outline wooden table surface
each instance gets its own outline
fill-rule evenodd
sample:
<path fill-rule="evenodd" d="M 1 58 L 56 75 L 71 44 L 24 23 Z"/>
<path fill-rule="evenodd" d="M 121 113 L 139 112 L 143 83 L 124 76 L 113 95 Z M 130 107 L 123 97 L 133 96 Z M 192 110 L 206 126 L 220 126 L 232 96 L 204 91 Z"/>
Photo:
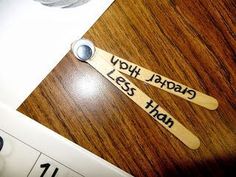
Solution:
<path fill-rule="evenodd" d="M 96 46 L 179 82 L 215 97 L 220 102 L 217 110 L 211 111 L 142 82 L 130 78 L 135 84 L 164 108 L 186 127 L 197 135 L 201 142 L 200 148 L 192 151 L 171 134 L 88 64 L 79 62 L 70 51 L 54 69 L 31 94 L 18 109 L 20 111 L 60 134 L 108 161 L 135 176 L 236 176 L 236 48 L 236 0 L 190 0 L 186 1 L 176 0 L 116 0 L 113 4 L 84 36 L 94 42 Z"/>

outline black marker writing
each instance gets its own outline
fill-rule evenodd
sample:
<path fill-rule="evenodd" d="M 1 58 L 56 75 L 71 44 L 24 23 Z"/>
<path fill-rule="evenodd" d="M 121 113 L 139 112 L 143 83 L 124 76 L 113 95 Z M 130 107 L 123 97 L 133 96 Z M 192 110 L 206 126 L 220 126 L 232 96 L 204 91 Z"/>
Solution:
<path fill-rule="evenodd" d="M 159 105 L 158 104 L 156 105 L 155 106 L 153 100 L 150 100 L 150 101 L 146 103 L 146 107 L 145 108 L 150 110 L 149 113 L 154 119 L 162 121 L 164 123 L 170 128 L 174 125 L 174 120 L 173 122 L 172 118 L 168 117 L 167 114 L 161 113 L 158 109 Z M 150 108 L 152 109 L 149 109 Z"/>
<path fill-rule="evenodd" d="M 165 81 L 160 75 L 154 74 L 153 74 L 150 79 L 147 79 L 146 82 L 153 82 L 157 84 L 160 84 L 160 87 L 163 88 L 163 87 L 167 89 L 172 90 L 175 92 L 182 93 L 184 95 L 186 95 L 187 93 L 188 97 L 186 98 L 190 99 L 194 99 L 196 96 L 196 91 L 193 90 L 188 88 L 189 87 L 184 87 L 180 85 L 173 82 L 174 81 L 169 81 L 165 79 Z"/>
<path fill-rule="evenodd" d="M 140 76 L 140 72 L 141 70 L 138 66 L 134 66 L 131 64 L 129 64 L 124 61 L 122 61 L 114 56 L 111 58 L 111 62 L 114 66 L 117 65 L 118 65 L 120 70 L 126 70 L 130 73 L 129 75 L 136 78 L 139 74 Z"/>
<path fill-rule="evenodd" d="M 116 84 L 118 84 L 122 90 L 126 92 L 129 96 L 133 96 L 135 92 L 136 89 L 131 87 L 131 83 L 121 76 L 117 77 L 116 78 L 113 74 L 115 71 L 115 69 L 114 69 L 108 73 L 107 74 L 108 77 L 116 82 Z"/>

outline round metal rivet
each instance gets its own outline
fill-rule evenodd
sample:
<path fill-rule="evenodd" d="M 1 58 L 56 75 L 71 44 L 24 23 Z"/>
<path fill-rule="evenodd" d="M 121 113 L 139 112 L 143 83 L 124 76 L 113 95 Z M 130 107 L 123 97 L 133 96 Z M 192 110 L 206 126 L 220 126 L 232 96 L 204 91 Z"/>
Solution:
<path fill-rule="evenodd" d="M 85 45 L 82 45 L 78 47 L 77 52 L 78 57 L 82 60 L 85 61 L 91 58 L 92 54 L 92 50 L 89 46 Z"/>
<path fill-rule="evenodd" d="M 95 48 L 92 42 L 88 40 L 84 39 L 81 39 L 77 41 L 72 44 L 72 50 L 74 54 L 79 60 L 84 61 L 89 60 L 94 55 L 95 49 Z"/>

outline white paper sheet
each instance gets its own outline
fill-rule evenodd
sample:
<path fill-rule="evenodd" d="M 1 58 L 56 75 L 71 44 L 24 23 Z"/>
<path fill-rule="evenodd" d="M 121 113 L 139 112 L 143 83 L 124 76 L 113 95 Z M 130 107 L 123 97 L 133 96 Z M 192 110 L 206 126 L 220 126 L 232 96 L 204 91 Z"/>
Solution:
<path fill-rule="evenodd" d="M 46 177 L 53 176 L 53 174 L 58 177 L 130 177 L 132 176 L 79 146 L 73 143 L 22 114 L 14 110 L 12 110 L 0 103 L 0 139 L 2 140 L 0 143 L 0 177 L 27 177 L 25 176 L 33 177 L 42 176 Z"/>
<path fill-rule="evenodd" d="M 70 49 L 70 44 L 75 40 L 82 37 L 83 35 L 93 24 L 109 6 L 114 0 L 91 0 L 84 5 L 74 8 L 62 9 L 64 8 L 47 7 L 42 5 L 38 2 L 31 0 L 0 0 L 0 101 L 5 103 L 15 109 L 20 105 L 42 80 L 56 65 Z"/>

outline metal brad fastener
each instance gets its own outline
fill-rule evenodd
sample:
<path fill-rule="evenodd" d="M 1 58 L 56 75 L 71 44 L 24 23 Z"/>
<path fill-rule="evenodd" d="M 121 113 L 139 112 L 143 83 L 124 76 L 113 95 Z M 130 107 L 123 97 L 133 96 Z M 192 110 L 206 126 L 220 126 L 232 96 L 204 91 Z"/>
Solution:
<path fill-rule="evenodd" d="M 72 45 L 72 50 L 77 59 L 79 59 L 81 61 L 86 61 L 93 57 L 94 53 L 95 53 L 95 49 L 94 44 L 90 41 L 86 39 L 81 39 L 77 41 L 75 41 Z"/>

